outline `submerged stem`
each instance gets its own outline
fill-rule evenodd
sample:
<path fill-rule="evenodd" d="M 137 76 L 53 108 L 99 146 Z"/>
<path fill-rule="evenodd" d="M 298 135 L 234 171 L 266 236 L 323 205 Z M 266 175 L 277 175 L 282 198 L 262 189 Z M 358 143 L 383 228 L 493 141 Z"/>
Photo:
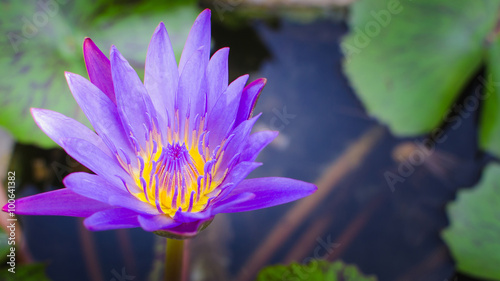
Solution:
<path fill-rule="evenodd" d="M 183 264 L 184 260 L 183 256 L 184 240 L 173 239 L 167 238 L 165 261 L 164 281 L 183 281 Z"/>

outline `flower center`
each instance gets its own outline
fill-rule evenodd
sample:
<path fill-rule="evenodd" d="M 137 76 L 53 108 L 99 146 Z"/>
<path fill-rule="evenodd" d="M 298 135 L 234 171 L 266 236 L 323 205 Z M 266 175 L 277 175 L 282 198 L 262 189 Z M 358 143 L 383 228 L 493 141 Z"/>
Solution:
<path fill-rule="evenodd" d="M 177 144 L 169 144 L 163 149 L 162 153 L 156 163 L 151 172 L 154 173 L 156 184 L 166 188 L 167 193 L 172 200 L 170 207 L 174 209 L 179 206 L 185 205 L 187 197 L 192 195 L 201 193 L 197 186 L 197 179 L 203 171 L 198 171 L 195 163 L 184 144 Z"/>
<path fill-rule="evenodd" d="M 159 212 L 173 217 L 177 211 L 192 212 L 198 212 L 203 211 L 217 193 L 216 189 L 223 179 L 215 180 L 216 160 L 212 160 L 207 148 L 202 145 L 204 141 L 204 135 L 194 131 L 190 142 L 186 136 L 182 141 L 178 134 L 169 136 L 167 145 L 162 145 L 160 136 L 153 130 L 145 148 L 138 149 L 137 157 L 138 163 L 137 168 L 133 168 L 129 161 L 120 160 L 124 168 L 129 171 L 139 189 L 127 187 L 130 193 L 140 200 L 156 207 Z M 212 155 L 217 159 L 217 155 Z"/>

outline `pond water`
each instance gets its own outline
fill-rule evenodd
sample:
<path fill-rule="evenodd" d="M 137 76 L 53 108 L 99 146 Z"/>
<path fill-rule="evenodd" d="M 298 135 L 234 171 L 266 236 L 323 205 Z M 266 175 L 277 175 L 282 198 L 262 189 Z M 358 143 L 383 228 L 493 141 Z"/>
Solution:
<path fill-rule="evenodd" d="M 321 179 L 330 191 L 301 218 L 297 228 L 287 232 L 279 240 L 280 246 L 259 263 L 266 265 L 317 258 L 318 254 L 357 265 L 364 273 L 377 275 L 380 280 L 453 280 L 453 261 L 439 234 L 448 223 L 444 210 L 445 204 L 453 199 L 458 188 L 470 186 L 478 180 L 481 169 L 489 158 L 469 148 L 476 147 L 477 116 L 471 114 L 455 128 L 445 127 L 446 140 L 437 146 L 423 164 L 415 166 L 414 170 L 391 188 L 384 175 L 390 172 L 397 175 L 402 162 L 398 155 L 415 148 L 414 143 L 425 139 L 397 139 L 367 115 L 342 72 L 342 56 L 339 45 L 341 38 L 347 31 L 346 23 L 338 19 L 321 19 L 305 22 L 284 18 L 242 20 L 235 25 L 214 17 L 213 30 L 214 49 L 230 45 L 230 74 L 233 79 L 245 73 L 251 73 L 250 81 L 264 76 L 269 81 L 254 112 L 264 112 L 256 126 L 256 130 L 271 129 L 280 131 L 280 136 L 257 159 L 265 164 L 252 173 L 251 177 L 280 176 L 315 182 Z M 112 280 L 123 271 L 139 280 L 154 278 L 156 270 L 161 269 L 162 243 L 155 235 L 139 229 L 99 232 L 88 232 L 82 226 L 81 219 L 61 217 L 20 216 L 33 259 L 46 263 L 48 276 L 54 280 Z M 282 219 L 295 205 L 291 203 L 282 206 L 245 213 L 219 215 L 211 226 L 190 243 L 192 280 L 252 280 L 251 258 Z M 16 145 L 12 166 L 23 174 L 19 197 L 62 187 L 59 176 L 81 169 L 60 150 L 43 150 L 30 146 Z M 472 80 L 463 97 L 480 85 Z"/>

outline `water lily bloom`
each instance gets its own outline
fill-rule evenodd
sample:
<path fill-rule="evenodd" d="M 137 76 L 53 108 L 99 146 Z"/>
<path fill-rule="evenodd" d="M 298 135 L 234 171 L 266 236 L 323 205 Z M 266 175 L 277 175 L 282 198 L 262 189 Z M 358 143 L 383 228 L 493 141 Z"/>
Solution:
<path fill-rule="evenodd" d="M 206 9 L 198 16 L 190 32 L 178 65 L 164 23 L 159 24 L 152 37 L 146 57 L 144 83 L 117 49 L 112 45 L 109 60 L 88 37 L 84 42 L 84 57 L 90 80 L 76 74 L 65 73 L 72 94 L 94 128 L 95 132 L 74 120 L 56 112 L 43 109 L 32 109 L 32 115 L 40 128 L 72 157 L 96 174 L 78 172 L 68 175 L 63 181 L 66 188 L 18 199 L 15 210 L 17 214 L 74 216 L 86 218 L 84 224 L 89 230 L 103 230 L 140 227 L 147 231 L 184 237 L 192 237 L 217 214 L 248 211 L 283 204 L 312 194 L 317 188 L 312 184 L 286 178 L 267 178 L 245 179 L 249 173 L 262 164 L 254 161 L 260 151 L 277 136 L 277 132 L 265 131 L 251 134 L 251 130 L 260 115 L 252 117 L 252 111 L 266 80 L 259 79 L 247 85 L 248 75 L 241 76 L 228 85 L 228 48 L 219 49 L 210 59 L 211 32 L 210 27 L 210 10 Z"/>

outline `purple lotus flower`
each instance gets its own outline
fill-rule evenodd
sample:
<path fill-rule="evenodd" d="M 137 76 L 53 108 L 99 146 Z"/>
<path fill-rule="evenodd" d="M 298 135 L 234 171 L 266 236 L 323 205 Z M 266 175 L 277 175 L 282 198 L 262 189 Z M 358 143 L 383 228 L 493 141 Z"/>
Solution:
<path fill-rule="evenodd" d="M 184 237 L 193 236 L 218 213 L 242 212 L 283 204 L 312 194 L 317 188 L 312 184 L 285 178 L 261 178 L 244 180 L 247 175 L 261 164 L 254 161 L 261 150 L 277 136 L 277 132 L 267 131 L 249 134 L 259 115 L 252 117 L 252 111 L 266 80 L 259 79 L 245 86 L 249 75 L 243 75 L 228 85 L 228 48 L 219 49 L 210 59 L 210 10 L 206 9 L 198 17 L 191 29 L 178 66 L 164 24 L 160 23 L 153 35 L 147 53 L 144 84 L 123 56 L 112 46 L 109 60 L 89 38 L 84 41 L 84 55 L 90 81 L 76 74 L 66 73 L 67 80 L 74 97 L 94 128 L 96 133 L 74 120 L 56 112 L 42 109 L 32 109 L 33 116 L 39 127 L 71 156 L 96 174 L 79 172 L 68 175 L 63 181 L 66 188 L 19 199 L 16 203 L 16 214 L 73 216 L 86 217 L 84 224 L 89 230 L 103 230 L 140 227 L 147 231 Z"/>

